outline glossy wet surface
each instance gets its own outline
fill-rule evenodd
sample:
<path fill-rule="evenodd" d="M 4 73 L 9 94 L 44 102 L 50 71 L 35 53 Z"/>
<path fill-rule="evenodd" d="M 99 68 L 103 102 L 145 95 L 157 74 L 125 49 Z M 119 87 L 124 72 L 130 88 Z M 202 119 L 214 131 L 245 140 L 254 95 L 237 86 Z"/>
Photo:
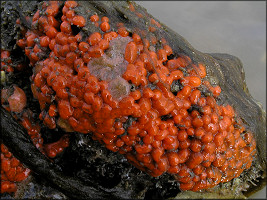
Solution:
<path fill-rule="evenodd" d="M 238 57 L 242 61 L 244 68 L 248 87 L 251 94 L 257 101 L 261 102 L 266 111 L 266 2 L 260 2 L 247 1 L 239 2 L 232 2 L 221 1 L 207 2 L 203 1 L 199 2 L 171 1 L 167 2 L 159 1 L 143 1 L 137 3 L 146 8 L 150 14 L 187 39 L 193 47 L 200 51 L 210 53 L 227 53 Z"/>
<path fill-rule="evenodd" d="M 247 85 L 250 92 L 253 97 L 262 104 L 266 111 L 266 2 L 255 2 L 251 1 L 235 2 L 218 1 L 212 2 L 197 2 L 173 1 L 169 2 L 157 1 L 143 1 L 137 3 L 146 8 L 150 14 L 174 30 L 187 39 L 190 44 L 199 51 L 210 53 L 227 53 L 236 56 L 242 61 L 245 72 Z M 262 198 L 266 197 L 266 187 L 251 197 L 253 198 Z"/>

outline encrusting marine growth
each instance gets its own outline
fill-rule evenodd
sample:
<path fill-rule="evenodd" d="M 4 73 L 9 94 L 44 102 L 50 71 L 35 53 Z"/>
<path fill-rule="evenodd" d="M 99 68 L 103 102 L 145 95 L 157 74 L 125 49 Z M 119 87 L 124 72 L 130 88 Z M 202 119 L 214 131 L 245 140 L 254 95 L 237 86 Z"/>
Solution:
<path fill-rule="evenodd" d="M 17 41 L 17 45 L 23 49 L 33 68 L 33 72 L 31 89 L 35 98 L 39 101 L 41 112 L 39 117 L 48 128 L 53 129 L 59 126 L 69 132 L 93 133 L 93 139 L 97 140 L 110 150 L 125 155 L 129 162 L 139 169 L 155 177 L 168 173 L 173 174 L 179 183 L 181 190 L 189 190 L 196 191 L 213 187 L 222 182 L 227 182 L 238 176 L 246 169 L 250 168 L 256 149 L 256 143 L 253 135 L 250 131 L 246 130 L 233 109 L 230 105 L 218 105 L 215 100 L 220 95 L 221 89 L 218 85 L 214 86 L 206 80 L 206 68 L 204 63 L 193 63 L 189 57 L 185 55 L 176 56 L 164 38 L 148 38 L 138 32 L 128 32 L 123 23 L 118 23 L 116 27 L 112 27 L 108 17 L 95 14 L 88 19 L 75 13 L 74 8 L 79 6 L 79 2 L 71 1 L 66 1 L 62 10 L 62 18 L 56 21 L 55 17 L 60 11 L 59 2 L 55 1 L 43 3 L 42 10 L 37 11 L 31 19 L 31 29 L 22 31 L 25 37 Z M 5 181 L 18 181 L 23 179 L 13 179 L 7 175 L 14 163 L 12 156 L 8 157 L 4 145 L 1 157 L 2 164 L 1 179 L 2 183 L 1 192 L 13 192 L 15 189 L 3 189 Z M 50 144 L 43 148 L 44 153 L 50 157 L 55 157 L 58 151 L 50 151 L 52 146 L 60 152 L 68 145 L 68 137 L 63 137 L 58 144 Z M 73 26 L 84 28 L 88 22 L 100 28 L 99 32 L 94 32 L 89 35 L 73 32 Z M 27 97 L 19 94 L 24 92 L 16 86 L 14 94 L 10 96 L 0 98 L 9 102 L 10 110 L 13 109 L 12 102 L 13 95 L 19 96 L 22 105 Z M 151 18 L 151 24 L 147 30 L 154 32 L 161 26 L 157 21 Z M 13 112 L 21 112 L 24 106 L 15 107 Z M 22 121 L 23 127 L 31 126 L 31 122 Z M 134 6 L 129 4 L 131 12 L 135 12 Z M 142 18 L 142 14 L 136 12 L 137 17 Z M 204 94 L 204 90 L 209 91 L 209 95 Z M 27 128 L 29 132 L 35 129 Z M 155 43 L 161 44 L 156 48 Z M 12 68 L 2 69 L 8 71 Z M 36 134 L 40 131 L 37 127 Z M 25 169 L 24 174 L 29 171 Z"/>

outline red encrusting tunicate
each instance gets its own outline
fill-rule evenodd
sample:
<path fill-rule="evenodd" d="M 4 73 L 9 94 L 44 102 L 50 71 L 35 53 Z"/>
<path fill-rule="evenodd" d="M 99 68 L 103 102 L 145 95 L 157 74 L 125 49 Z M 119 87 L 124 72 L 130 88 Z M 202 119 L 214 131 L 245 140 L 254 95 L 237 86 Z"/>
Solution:
<path fill-rule="evenodd" d="M 76 131 L 86 134 L 92 131 L 94 140 L 97 140 L 110 150 L 125 155 L 129 162 L 141 170 L 155 177 L 168 173 L 173 174 L 179 183 L 181 190 L 189 190 L 196 191 L 209 188 L 237 177 L 246 169 L 250 168 L 256 149 L 256 142 L 252 133 L 244 128 L 233 107 L 226 104 L 220 105 L 215 101 L 221 92 L 220 86 L 209 83 L 206 78 L 206 68 L 204 63 L 195 63 L 187 55 L 177 55 L 165 38 L 158 38 L 128 30 L 124 23 L 119 23 L 117 27 L 111 27 L 111 20 L 106 16 L 93 13 L 88 19 L 77 14 L 73 8 L 79 6 L 79 2 L 71 1 L 66 1 L 63 7 L 61 21 L 53 19 L 49 24 L 49 17 L 54 17 L 59 11 L 59 5 L 56 1 L 43 7 L 44 12 L 37 11 L 32 22 L 38 21 L 39 25 L 38 30 L 28 30 L 23 38 L 16 43 L 24 50 L 26 55 L 35 69 L 33 77 L 32 90 L 34 97 L 38 99 L 42 111 L 40 118 L 46 126 L 53 129 L 58 125 L 69 131 Z M 83 27 L 90 23 L 94 24 L 98 31 L 82 37 L 81 33 L 74 35 L 70 25 Z M 162 26 L 151 17 L 149 28 L 144 33 L 155 33 Z M 49 156 L 54 157 L 56 151 L 61 151 L 58 145 L 60 142 L 45 146 Z M 144 18 L 141 13 L 136 12 L 133 4 L 129 4 L 130 12 L 135 13 L 137 17 Z M 204 94 L 203 88 L 211 93 L 208 97 Z M 43 58 L 42 53 L 50 56 Z"/>
<path fill-rule="evenodd" d="M 22 89 L 15 85 L 11 87 L 1 90 L 1 103 L 4 108 L 8 111 L 12 112 L 13 117 L 17 119 L 20 124 L 26 129 L 34 145 L 44 154 L 49 157 L 54 157 L 58 154 L 62 152 L 69 144 L 68 136 L 66 135 L 62 137 L 59 141 L 50 145 L 50 144 L 43 145 L 43 139 L 40 132 L 41 130 L 41 126 L 33 121 L 33 112 L 29 109 L 26 108 L 27 99 L 25 93 Z M 30 175 L 31 171 L 30 169 L 26 167 L 15 157 L 13 155 L 3 143 L 1 145 L 1 193 L 15 193 L 17 190 L 17 184 L 25 180 Z M 55 108 L 51 104 L 49 112 L 51 115 L 55 115 Z"/>

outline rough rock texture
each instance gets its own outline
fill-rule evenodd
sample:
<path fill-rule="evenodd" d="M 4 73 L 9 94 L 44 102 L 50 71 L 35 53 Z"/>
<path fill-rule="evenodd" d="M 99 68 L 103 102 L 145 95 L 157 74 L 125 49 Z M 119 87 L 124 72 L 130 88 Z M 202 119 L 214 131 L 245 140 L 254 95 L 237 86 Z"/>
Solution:
<path fill-rule="evenodd" d="M 75 181 L 80 181 L 79 184 L 84 184 L 83 192 L 89 184 L 91 190 L 94 191 L 96 196 L 104 198 L 111 194 L 118 198 L 137 198 L 142 199 L 161 198 L 163 199 L 176 197 L 179 198 L 199 198 L 200 192 L 202 197 L 223 198 L 229 198 L 237 196 L 241 198 L 245 197 L 241 192 L 249 189 L 254 191 L 266 182 L 266 114 L 249 93 L 246 86 L 244 73 L 241 61 L 237 58 L 233 56 L 225 54 L 205 54 L 198 51 L 191 46 L 183 37 L 161 24 L 162 28 L 160 31 L 153 33 L 148 33 L 148 37 L 155 35 L 157 37 L 164 37 L 168 42 L 173 50 L 175 55 L 185 55 L 191 58 L 192 62 L 200 62 L 205 63 L 207 70 L 207 79 L 211 84 L 220 85 L 222 91 L 220 96 L 216 102 L 220 104 L 230 104 L 236 111 L 248 130 L 254 133 L 257 141 L 257 147 L 258 155 L 253 161 L 252 167 L 242 173 L 240 177 L 232 180 L 228 183 L 220 184 L 212 189 L 195 193 L 191 192 L 181 192 L 178 188 L 178 184 L 171 175 L 167 174 L 154 178 L 130 165 L 122 155 L 109 151 L 96 141 L 91 139 L 91 134 L 72 133 L 70 147 L 66 149 L 63 155 L 56 158 L 51 166 L 47 165 L 47 168 L 53 172 L 58 170 L 61 173 L 55 175 L 61 176 L 62 180 L 61 184 L 66 184 L 66 180 Z M 42 161 L 47 164 L 49 161 L 44 159 L 41 154 L 34 153 L 37 164 L 24 160 L 32 156 L 26 153 L 35 148 L 29 143 L 27 147 L 23 144 L 24 138 L 16 140 L 3 140 L 4 142 L 17 157 L 35 172 L 41 173 L 37 178 L 33 176 L 34 181 L 29 183 L 25 182 L 26 189 L 19 193 L 17 197 L 49 198 L 50 193 L 54 193 L 54 198 L 65 198 L 64 194 L 70 197 L 76 197 L 70 193 L 76 193 L 79 188 L 70 188 L 69 192 L 59 187 L 55 187 L 62 191 L 60 192 L 49 187 L 46 182 L 41 181 L 46 172 L 44 168 L 42 173 L 36 165 Z M 89 2 L 81 1 L 79 6 L 75 10 L 79 15 L 87 16 L 87 9 L 106 16 L 112 19 L 110 24 L 120 21 L 124 22 L 126 27 L 130 32 L 139 31 L 143 29 L 148 30 L 148 20 L 151 16 L 147 14 L 145 10 L 134 3 L 136 10 L 145 15 L 145 18 L 141 19 L 129 11 L 129 4 L 126 2 Z M 22 59 L 22 52 L 20 52 L 20 58 L 16 58 L 16 53 L 21 50 L 15 46 L 15 40 L 20 37 L 18 30 L 15 25 L 16 19 L 20 16 L 32 16 L 40 5 L 38 2 L 23 2 L 19 3 L 15 2 L 1 2 L 1 13 L 2 17 L 1 30 L 7 30 L 1 32 L 1 48 L 7 50 L 11 50 L 11 56 L 17 59 Z M 79 29 L 84 35 L 88 35 L 100 29 L 88 24 L 84 27 Z M 33 100 L 29 105 L 34 111 L 39 112 L 39 108 L 35 108 L 37 102 Z M 43 134 L 50 131 L 47 127 L 42 127 Z M 261 180 L 255 188 L 250 182 L 255 182 Z M 45 136 L 48 141 L 54 140 L 53 136 Z M 21 154 L 16 153 L 21 147 L 26 150 L 19 153 Z M 20 75 L 26 80 L 29 76 L 30 72 L 26 76 Z M 17 84 L 23 86 L 23 82 L 18 81 Z M 53 131 L 58 132 L 62 131 L 60 128 Z M 27 27 L 27 21 L 22 21 Z M 11 76 L 10 81 L 15 81 Z M 87 196 L 75 196 L 78 198 Z M 65 175 L 69 178 L 64 180 Z M 95 196 L 88 196 L 89 199 Z M 49 181 L 50 177 L 45 177 Z M 32 95 L 28 92 L 27 96 Z M 17 143 L 20 145 L 12 146 Z M 30 84 L 27 89 L 30 90 Z"/>

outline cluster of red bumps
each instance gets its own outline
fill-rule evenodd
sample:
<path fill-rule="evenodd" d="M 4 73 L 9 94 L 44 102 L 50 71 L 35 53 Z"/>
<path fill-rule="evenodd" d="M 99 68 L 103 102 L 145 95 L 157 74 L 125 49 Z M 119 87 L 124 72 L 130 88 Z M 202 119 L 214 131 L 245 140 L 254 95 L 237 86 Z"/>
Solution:
<path fill-rule="evenodd" d="M 33 114 L 31 110 L 26 108 L 27 106 L 27 98 L 24 91 L 16 85 L 12 85 L 12 87 L 1 89 L 1 105 L 8 111 L 12 113 L 13 117 L 17 119 L 20 124 L 26 129 L 34 145 L 43 153 L 50 158 L 54 158 L 58 154 L 62 152 L 69 144 L 69 140 L 67 136 L 63 136 L 60 140 L 51 144 L 43 144 L 43 140 L 40 133 L 41 128 L 39 124 L 34 123 Z M 12 193 L 16 192 L 17 188 L 17 184 L 25 180 L 29 175 L 31 170 L 27 168 L 16 158 L 13 155 L 4 144 L 1 144 L 1 193 Z M 1 51 L 1 61 L 4 66 L 11 66 L 9 67 L 3 67 L 0 69 L 6 73 L 10 73 L 14 72 L 14 68 L 11 67 L 12 61 L 9 56 L 10 56 L 10 51 Z M 20 63 L 19 66 L 15 66 L 15 70 L 21 70 Z M 8 70 L 12 68 L 12 71 Z"/>
<path fill-rule="evenodd" d="M 17 187 L 16 183 L 25 180 L 28 176 L 30 172 L 30 169 L 24 167 L 20 161 L 13 156 L 11 152 L 8 151 L 7 147 L 3 144 L 1 144 L 1 193 L 5 193 L 6 192 L 11 193 L 16 191 Z"/>
<path fill-rule="evenodd" d="M 206 66 L 201 63 L 193 63 L 189 57 L 183 55 L 168 59 L 175 53 L 167 43 L 166 39 L 153 37 L 145 38 L 146 34 L 130 33 L 123 23 L 118 23 L 116 28 L 110 26 L 108 17 L 92 14 L 89 20 L 76 14 L 75 9 L 80 3 L 73 1 L 66 1 L 62 10 L 63 15 L 59 21 L 54 18 L 59 12 L 59 2 L 51 1 L 43 4 L 42 11 L 38 10 L 32 18 L 32 29 L 25 31 L 25 37 L 16 42 L 24 50 L 34 68 L 34 74 L 32 78 L 32 92 L 39 101 L 41 110 L 40 118 L 46 126 L 53 129 L 58 125 L 68 131 L 74 131 L 85 133 L 93 132 L 93 139 L 100 141 L 110 150 L 125 155 L 129 162 L 140 169 L 155 177 L 167 172 L 174 175 L 180 184 L 180 189 L 196 191 L 212 187 L 222 182 L 226 182 L 240 175 L 242 171 L 250 167 L 255 153 L 256 143 L 253 136 L 236 118 L 234 109 L 229 105 L 218 105 L 215 98 L 220 95 L 221 89 L 218 85 L 213 87 L 206 79 Z M 93 24 L 100 30 L 87 36 L 80 33 L 74 35 L 71 26 L 85 27 L 89 22 Z M 148 31 L 153 33 L 162 27 L 158 22 L 151 18 L 150 25 Z M 135 13 L 138 17 L 143 18 L 142 14 L 135 11 L 133 4 L 129 4 L 130 11 Z M 203 86 L 210 92 L 210 96 L 205 96 L 202 91 Z M 157 52 L 154 44 L 160 44 L 161 48 L 157 47 Z"/>
<path fill-rule="evenodd" d="M 3 89 L 1 92 L 1 104 L 6 110 L 14 112 L 13 117 L 15 117 L 19 122 L 27 131 L 31 138 L 35 146 L 42 151 L 43 145 L 43 140 L 40 134 L 40 127 L 38 124 L 34 124 L 32 120 L 32 111 L 24 109 L 26 105 L 26 96 L 23 90 L 16 86 L 14 86 L 13 94 L 10 95 L 12 89 Z M 6 192 L 11 193 L 16 192 L 17 188 L 17 183 L 18 183 L 26 179 L 30 175 L 31 170 L 27 168 L 16 158 L 13 155 L 4 144 L 1 144 L 1 194 Z M 18 117 L 19 112 L 23 117 Z"/>

